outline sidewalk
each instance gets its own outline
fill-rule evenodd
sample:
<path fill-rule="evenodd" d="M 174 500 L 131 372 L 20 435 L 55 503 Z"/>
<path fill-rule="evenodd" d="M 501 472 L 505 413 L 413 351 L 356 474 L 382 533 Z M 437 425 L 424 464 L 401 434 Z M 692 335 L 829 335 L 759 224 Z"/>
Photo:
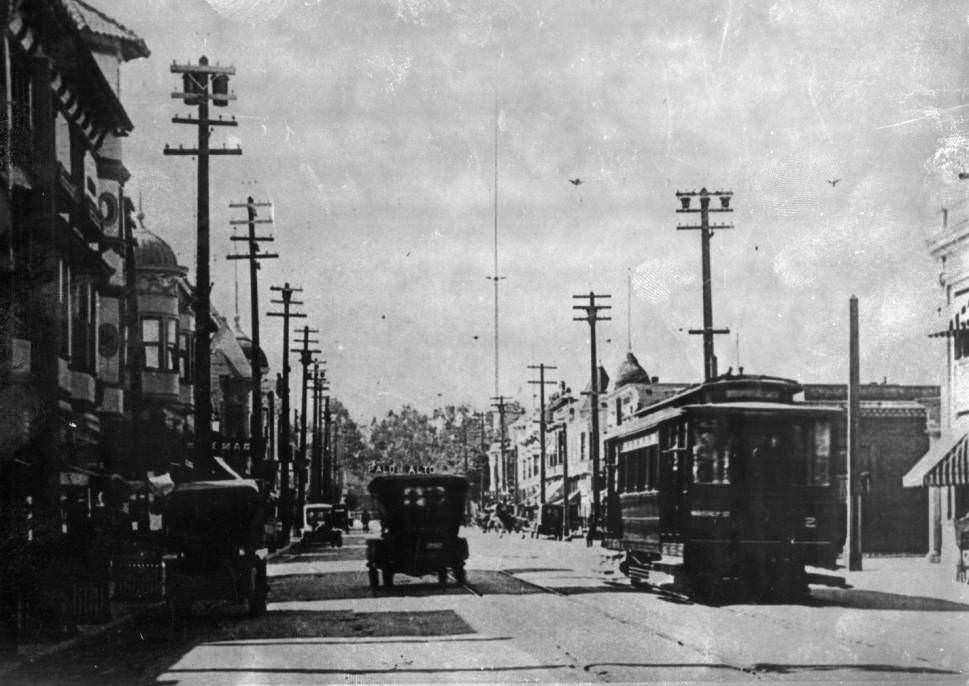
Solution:
<path fill-rule="evenodd" d="M 44 641 L 19 644 L 17 656 L 0 657 L 0 683 L 5 675 L 25 663 L 35 661 L 71 648 L 92 638 L 116 629 L 133 621 L 144 613 L 163 604 L 163 601 L 129 602 L 111 601 L 111 612 L 112 620 L 106 623 L 90 625 L 79 625 L 76 635 L 59 641 Z"/>
<path fill-rule="evenodd" d="M 111 612 L 112 620 L 103 624 L 78 625 L 78 631 L 74 636 L 58 641 L 43 641 L 19 644 L 16 656 L 0 657 L 0 683 L 3 683 L 4 675 L 16 669 L 22 664 L 38 660 L 69 649 L 95 637 L 115 630 L 135 620 L 146 612 L 164 605 L 164 600 L 143 602 L 111 601 Z M 268 560 L 286 554 L 298 539 L 293 539 L 286 545 L 269 554 Z"/>

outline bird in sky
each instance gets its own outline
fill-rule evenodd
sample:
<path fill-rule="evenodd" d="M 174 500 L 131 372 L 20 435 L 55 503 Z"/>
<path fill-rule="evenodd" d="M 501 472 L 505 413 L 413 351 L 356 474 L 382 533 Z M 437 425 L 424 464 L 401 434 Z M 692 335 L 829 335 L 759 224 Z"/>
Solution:
<path fill-rule="evenodd" d="M 474 340 L 478 340 L 479 338 L 479 336 L 478 335 L 474 335 L 472 336 Z"/>
<path fill-rule="evenodd" d="M 839 178 L 835 178 L 837 179 L 828 179 L 827 182 L 828 183 L 834 187 L 839 183 L 841 179 Z"/>
<path fill-rule="evenodd" d="M 578 177 L 573 179 L 569 179 L 570 183 L 577 187 L 578 186 L 582 184 L 584 182 L 579 178 Z"/>

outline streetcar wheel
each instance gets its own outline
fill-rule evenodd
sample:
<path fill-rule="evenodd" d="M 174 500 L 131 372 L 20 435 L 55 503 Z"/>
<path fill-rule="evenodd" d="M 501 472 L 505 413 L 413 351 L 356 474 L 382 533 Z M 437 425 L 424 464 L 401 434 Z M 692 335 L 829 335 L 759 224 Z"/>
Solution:
<path fill-rule="evenodd" d="M 441 587 L 446 587 L 448 578 L 447 570 L 443 568 L 438 572 L 438 582 Z"/>
<path fill-rule="evenodd" d="M 387 589 L 393 587 L 394 583 L 394 571 L 389 568 L 385 568 L 382 570 L 383 580 L 384 585 Z"/>
<path fill-rule="evenodd" d="M 379 586 L 379 574 L 376 568 L 372 567 L 368 569 L 369 584 L 372 589 L 377 589 Z"/>

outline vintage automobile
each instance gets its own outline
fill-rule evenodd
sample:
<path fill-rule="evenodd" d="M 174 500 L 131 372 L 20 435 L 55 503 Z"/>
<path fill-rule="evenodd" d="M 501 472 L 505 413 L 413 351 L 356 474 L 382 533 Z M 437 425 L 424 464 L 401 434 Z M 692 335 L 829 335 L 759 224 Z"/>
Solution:
<path fill-rule="evenodd" d="M 468 557 L 467 541 L 457 535 L 463 517 L 468 486 L 467 480 L 458 476 L 438 474 L 380 475 L 370 482 L 369 491 L 376 501 L 380 515 L 382 537 L 367 540 L 367 563 L 370 587 L 378 588 L 381 574 L 385 587 L 392 587 L 397 573 L 413 576 L 437 574 L 440 585 L 446 585 L 450 570 L 459 584 L 466 583 L 465 562 Z"/>
<path fill-rule="evenodd" d="M 550 536 L 561 541 L 565 536 L 564 509 L 562 503 L 547 503 L 542 505 L 537 530 L 537 534 L 541 536 Z M 568 535 L 571 535 L 573 529 L 579 520 L 578 513 L 578 506 L 574 505 L 570 505 L 569 514 L 570 515 Z"/>
<path fill-rule="evenodd" d="M 166 498 L 164 524 L 168 576 L 167 600 L 173 619 L 183 618 L 190 614 L 193 602 L 199 600 L 225 600 L 245 604 L 250 615 L 259 615 L 265 611 L 268 589 L 266 568 L 268 551 L 265 545 L 265 518 L 262 499 L 255 481 L 235 480 L 190 482 L 178 484 Z"/>
<path fill-rule="evenodd" d="M 324 543 L 334 547 L 342 547 L 343 543 L 342 530 L 335 525 L 333 513 L 335 508 L 332 504 L 318 503 L 304 505 L 304 513 L 302 535 L 303 540 L 309 543 Z"/>
<path fill-rule="evenodd" d="M 332 513 L 332 526 L 335 528 L 340 529 L 349 534 L 351 521 L 348 507 L 344 504 L 337 504 L 333 506 Z"/>

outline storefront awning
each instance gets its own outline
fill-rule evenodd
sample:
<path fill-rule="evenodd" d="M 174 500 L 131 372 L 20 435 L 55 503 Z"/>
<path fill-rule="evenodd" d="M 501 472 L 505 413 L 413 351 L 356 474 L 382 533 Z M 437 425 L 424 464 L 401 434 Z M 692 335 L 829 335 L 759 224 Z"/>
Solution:
<path fill-rule="evenodd" d="M 938 486 L 965 485 L 969 484 L 969 434 L 957 432 L 945 432 L 928 451 L 902 478 L 903 487 Z"/>

